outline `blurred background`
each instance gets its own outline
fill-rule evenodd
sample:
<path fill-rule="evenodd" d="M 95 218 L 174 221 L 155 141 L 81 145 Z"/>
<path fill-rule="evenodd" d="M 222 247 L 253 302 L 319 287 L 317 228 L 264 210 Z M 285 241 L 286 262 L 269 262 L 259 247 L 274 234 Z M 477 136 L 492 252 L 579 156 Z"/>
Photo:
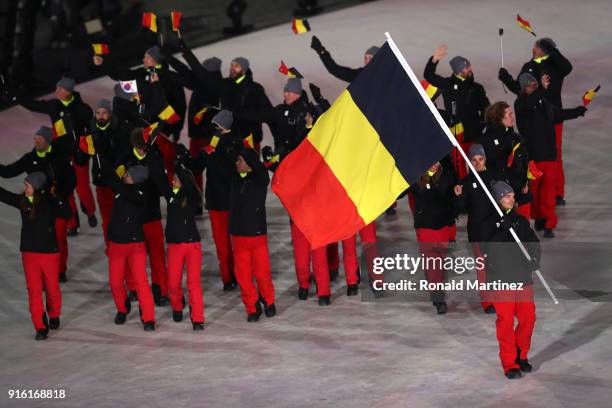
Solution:
<path fill-rule="evenodd" d="M 307 17 L 368 1 L 365 0 L 116 0 L 2 0 L 0 4 L 0 63 L 3 86 L 14 88 L 21 94 L 36 96 L 52 91 L 58 78 L 63 75 L 71 76 L 79 82 L 95 78 L 91 67 L 92 43 L 106 43 L 115 57 L 125 65 L 136 65 L 140 63 L 143 51 L 158 41 L 157 35 L 141 26 L 142 12 L 152 12 L 158 16 L 158 31 L 171 42 L 176 36 L 171 33 L 170 12 L 174 10 L 182 12 L 181 33 L 188 45 L 192 48 L 256 30 L 290 21 L 294 17 Z"/>

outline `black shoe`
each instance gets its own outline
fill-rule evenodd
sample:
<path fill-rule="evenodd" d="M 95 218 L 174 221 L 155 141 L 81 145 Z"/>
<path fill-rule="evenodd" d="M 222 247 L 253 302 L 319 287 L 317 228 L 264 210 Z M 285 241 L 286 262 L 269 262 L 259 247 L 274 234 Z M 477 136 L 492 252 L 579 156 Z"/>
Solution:
<path fill-rule="evenodd" d="M 114 321 L 116 325 L 121 325 L 125 323 L 127 318 L 127 313 L 126 313 L 119 311 L 116 314 L 115 319 Z"/>
<path fill-rule="evenodd" d="M 330 281 L 336 281 L 337 278 L 339 274 L 339 270 L 337 269 L 330 269 L 329 272 L 330 277 Z"/>
<path fill-rule="evenodd" d="M 79 228 L 68 228 L 67 231 L 67 236 L 72 237 L 77 236 L 79 233 Z"/>
<path fill-rule="evenodd" d="M 256 313 L 259 317 L 263 312 L 261 304 L 258 300 L 255 304 L 256 312 Z"/>
<path fill-rule="evenodd" d="M 205 327 L 203 322 L 193 322 L 193 330 L 196 331 L 203 331 Z"/>
<path fill-rule="evenodd" d="M 228 283 L 225 283 L 223 287 L 223 291 L 226 292 L 234 291 L 235 290 L 237 286 L 236 283 L 232 282 Z"/>
<path fill-rule="evenodd" d="M 265 314 L 268 318 L 272 317 L 276 315 L 276 308 L 274 303 L 265 306 L 264 310 Z"/>
<path fill-rule="evenodd" d="M 35 340 L 39 341 L 42 340 L 46 340 L 48 335 L 48 331 L 45 329 L 40 329 L 36 331 Z"/>
<path fill-rule="evenodd" d="M 60 325 L 60 318 L 58 317 L 54 317 L 56 318 L 49 318 L 49 329 L 54 330 L 55 330 L 59 329 Z"/>
<path fill-rule="evenodd" d="M 98 222 L 96 217 L 95 214 L 90 215 L 92 216 L 88 216 L 88 222 L 89 226 L 93 228 L 97 226 Z"/>
<path fill-rule="evenodd" d="M 397 212 L 395 208 L 393 207 L 389 207 L 385 212 L 386 216 L 393 216 L 397 214 Z"/>
<path fill-rule="evenodd" d="M 514 379 L 521 378 L 522 376 L 521 371 L 518 369 L 514 368 L 509 370 L 505 374 L 508 379 Z"/>
<path fill-rule="evenodd" d="M 64 283 L 67 282 L 67 277 L 65 272 L 63 272 L 59 274 L 59 281 L 60 283 Z"/>
<path fill-rule="evenodd" d="M 533 368 L 531 364 L 529 363 L 528 359 L 520 359 L 520 354 L 521 352 L 519 348 L 517 348 L 517 357 L 515 361 L 519 366 L 521 371 L 524 372 L 531 372 Z"/>
<path fill-rule="evenodd" d="M 536 220 L 534 224 L 534 228 L 536 231 L 540 231 L 544 230 L 546 221 L 545 219 L 540 219 L 542 220 Z"/>
<path fill-rule="evenodd" d="M 131 309 L 131 304 L 129 298 L 126 298 L 124 304 L 127 310 L 125 313 L 127 316 L 130 313 Z"/>
<path fill-rule="evenodd" d="M 153 321 L 146 321 L 148 322 L 144 322 L 143 327 L 144 331 L 154 331 L 155 329 L 155 322 Z"/>
<path fill-rule="evenodd" d="M 328 295 L 321 295 L 323 296 L 319 296 L 318 301 L 319 306 L 326 306 L 330 305 L 330 296 Z"/>
<path fill-rule="evenodd" d="M 130 302 L 134 302 L 138 300 L 137 292 L 135 291 L 129 291 L 128 294 L 128 301 Z"/>
<path fill-rule="evenodd" d="M 357 284 L 347 285 L 347 296 L 356 296 L 358 293 L 359 286 Z"/>
<path fill-rule="evenodd" d="M 259 319 L 259 314 L 255 313 L 251 313 L 253 314 L 248 314 L 247 318 L 247 322 L 257 322 Z"/>
<path fill-rule="evenodd" d="M 495 308 L 493 305 L 489 305 L 484 311 L 485 314 L 494 314 L 496 313 Z"/>
<path fill-rule="evenodd" d="M 553 229 L 550 229 L 548 228 L 544 230 L 544 235 L 543 233 L 544 238 L 554 238 L 555 236 Z"/>
<path fill-rule="evenodd" d="M 558 196 L 557 198 L 556 196 L 556 206 L 565 206 L 566 204 L 566 202 L 563 197 Z"/>
<path fill-rule="evenodd" d="M 302 288 L 300 287 L 298 291 L 298 298 L 301 300 L 305 300 L 308 298 L 309 290 L 308 288 Z"/>
<path fill-rule="evenodd" d="M 180 311 L 174 311 L 173 310 L 172 315 L 174 322 L 181 322 L 183 319 L 183 314 L 182 310 Z"/>
<path fill-rule="evenodd" d="M 154 284 L 154 282 L 151 286 L 152 295 L 153 295 L 154 302 L 157 306 L 157 304 L 160 300 L 162 295 L 161 294 L 161 286 L 158 284 Z"/>
<path fill-rule="evenodd" d="M 447 306 L 446 302 L 434 302 L 434 306 L 436 307 L 438 316 L 439 315 L 446 314 L 447 312 Z"/>

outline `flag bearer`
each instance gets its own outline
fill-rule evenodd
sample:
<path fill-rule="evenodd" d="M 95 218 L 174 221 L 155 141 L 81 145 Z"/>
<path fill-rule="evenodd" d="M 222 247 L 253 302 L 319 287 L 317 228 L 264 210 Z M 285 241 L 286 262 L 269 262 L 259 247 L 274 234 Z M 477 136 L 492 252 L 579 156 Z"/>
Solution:
<path fill-rule="evenodd" d="M 528 360 L 528 353 L 531 347 L 531 339 L 536 319 L 533 292 L 532 272 L 539 268 L 540 250 L 539 240 L 526 219 L 517 213 L 513 189 L 505 182 L 495 182 L 492 188 L 494 197 L 504 214 L 501 220 L 497 213 L 493 214 L 482 223 L 482 238 L 487 242 L 482 251 L 486 254 L 487 281 L 522 284 L 522 290 L 497 290 L 488 292 L 488 300 L 492 301 L 497 314 L 496 331 L 500 349 L 499 355 L 504 373 L 508 379 L 520 378 L 523 372 L 530 372 L 532 367 Z M 510 233 L 510 227 L 514 230 L 519 239 L 525 246 L 531 258 L 529 262 Z M 515 318 L 518 322 L 515 328 Z"/>

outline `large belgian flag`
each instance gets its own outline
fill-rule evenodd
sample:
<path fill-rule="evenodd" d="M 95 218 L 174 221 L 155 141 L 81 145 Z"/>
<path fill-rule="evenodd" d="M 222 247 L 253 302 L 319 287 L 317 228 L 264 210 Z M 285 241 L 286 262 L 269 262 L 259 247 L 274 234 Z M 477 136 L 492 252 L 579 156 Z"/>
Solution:
<path fill-rule="evenodd" d="M 401 193 L 433 164 L 452 150 L 453 146 L 433 111 L 433 106 L 413 73 L 409 76 L 387 42 L 358 77 L 338 98 L 326 113 L 322 115 L 305 140 L 282 161 L 273 178 L 272 187 L 296 224 L 305 235 L 313 248 L 347 238 L 372 221 L 391 205 Z"/>

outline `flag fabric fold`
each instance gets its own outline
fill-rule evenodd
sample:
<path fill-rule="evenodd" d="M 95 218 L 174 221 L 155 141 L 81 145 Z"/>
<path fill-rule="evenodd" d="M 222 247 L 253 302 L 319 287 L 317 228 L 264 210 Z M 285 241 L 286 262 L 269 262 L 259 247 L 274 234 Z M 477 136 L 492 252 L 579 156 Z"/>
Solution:
<path fill-rule="evenodd" d="M 155 33 L 157 33 L 158 29 L 157 24 L 157 17 L 154 13 L 148 12 L 144 12 L 142 16 L 142 26 L 143 26 L 151 31 Z"/>
<path fill-rule="evenodd" d="M 162 120 L 169 124 L 173 124 L 179 121 L 180 117 L 175 111 L 171 105 L 167 105 L 159 114 L 158 117 Z"/>
<path fill-rule="evenodd" d="M 389 45 L 385 44 L 352 84 L 341 94 L 328 111 L 321 116 L 305 140 L 280 163 L 272 182 L 272 189 L 278 196 L 293 220 L 314 248 L 348 238 L 375 219 L 391 205 L 402 192 L 434 163 L 450 152 L 453 145 L 428 105 L 420 83 L 408 75 Z"/>

